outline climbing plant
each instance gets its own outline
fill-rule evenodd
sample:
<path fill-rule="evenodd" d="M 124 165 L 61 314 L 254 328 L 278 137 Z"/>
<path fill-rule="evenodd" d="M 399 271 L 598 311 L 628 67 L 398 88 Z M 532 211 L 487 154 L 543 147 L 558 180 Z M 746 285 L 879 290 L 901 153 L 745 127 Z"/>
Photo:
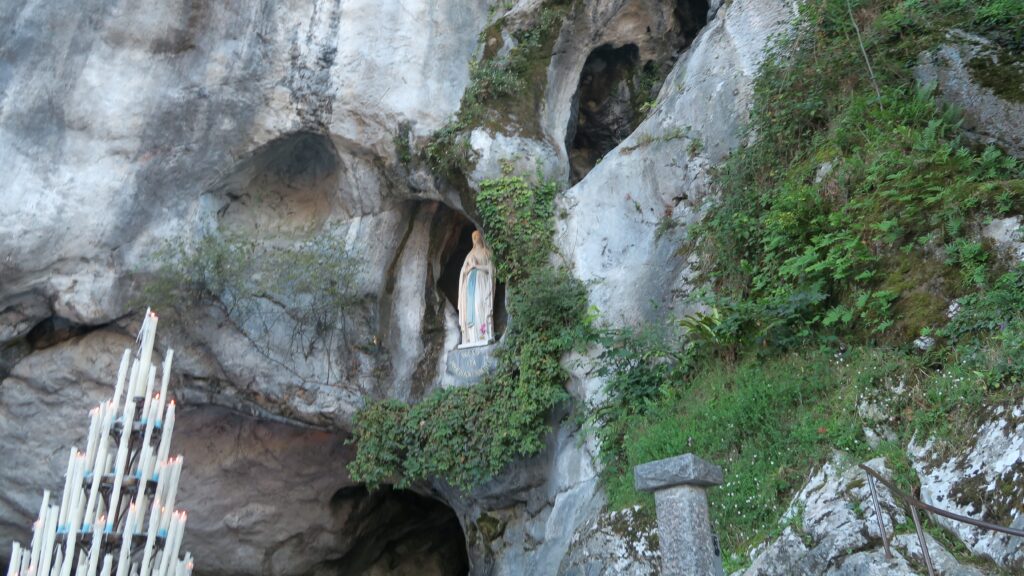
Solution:
<path fill-rule="evenodd" d="M 412 406 L 389 400 L 369 404 L 356 417 L 352 440 L 358 447 L 357 457 L 348 467 L 353 478 L 374 487 L 386 482 L 402 487 L 428 478 L 439 478 L 465 491 L 495 476 L 514 460 L 535 454 L 544 447 L 552 409 L 568 398 L 564 385 L 568 376 L 561 364 L 562 355 L 589 342 L 593 334 L 593 319 L 588 309 L 585 286 L 567 271 L 552 266 L 546 262 L 552 245 L 553 215 L 551 208 L 556 188 L 551 184 L 532 185 L 522 177 L 508 175 L 483 183 L 478 202 L 484 221 L 485 233 L 494 250 L 501 277 L 509 279 L 511 328 L 499 345 L 497 369 L 477 384 L 466 388 L 438 390 Z"/>

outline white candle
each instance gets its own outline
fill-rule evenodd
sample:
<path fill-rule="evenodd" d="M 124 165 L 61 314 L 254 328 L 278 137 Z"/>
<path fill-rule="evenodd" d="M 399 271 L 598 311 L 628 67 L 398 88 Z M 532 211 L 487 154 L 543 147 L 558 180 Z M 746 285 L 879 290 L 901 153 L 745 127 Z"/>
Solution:
<path fill-rule="evenodd" d="M 175 459 L 169 484 L 167 488 L 165 518 L 161 523 L 161 529 L 168 529 L 173 511 L 173 507 L 175 503 L 177 489 L 183 462 L 183 458 L 180 455 Z"/>
<path fill-rule="evenodd" d="M 150 312 L 144 321 L 142 330 L 143 334 L 140 361 L 139 381 L 144 385 L 147 381 L 150 368 L 155 338 L 155 333 L 158 319 L 155 313 Z"/>
<path fill-rule="evenodd" d="M 70 450 L 68 463 L 59 515 L 58 522 L 58 526 L 64 527 L 67 519 L 70 495 L 72 490 L 72 484 L 74 480 L 74 470 L 77 448 L 73 447 Z"/>
<path fill-rule="evenodd" d="M 63 564 L 63 550 L 58 547 L 55 560 L 49 576 L 59 576 L 62 570 Z"/>
<path fill-rule="evenodd" d="M 152 397 L 154 392 L 156 373 L 155 367 L 151 367 L 149 374 L 145 393 L 144 394 L 144 400 L 142 414 L 142 418 L 148 419 L 153 398 Z"/>
<path fill-rule="evenodd" d="M 162 363 L 162 374 L 158 414 L 158 418 L 161 422 L 164 417 L 164 409 L 166 404 L 170 377 L 174 351 L 169 349 Z"/>
<path fill-rule="evenodd" d="M 123 424 L 114 471 L 114 483 L 110 498 L 109 508 L 114 514 L 118 510 L 118 506 L 127 462 L 129 443 L 133 422 L 130 416 Z M 129 399 L 130 414 L 134 415 L 135 409 L 134 410 L 135 402 Z"/>
<path fill-rule="evenodd" d="M 140 456 L 137 472 L 141 479 L 149 480 L 145 477 L 145 473 L 149 466 L 149 462 L 148 458 L 151 451 L 151 442 L 157 416 L 157 406 L 155 402 L 148 408 L 148 415 L 144 410 L 144 414 L 147 414 L 147 422 L 141 448 L 142 452 Z"/>
<path fill-rule="evenodd" d="M 83 549 L 79 554 L 79 559 L 75 574 L 77 576 L 80 574 L 85 575 L 87 568 L 87 558 L 86 553 Z"/>
<path fill-rule="evenodd" d="M 82 509 L 79 503 L 82 499 L 82 471 L 84 467 L 84 456 L 79 453 L 76 456 L 76 468 L 75 481 L 71 500 L 69 506 L 69 527 L 63 565 L 60 574 L 62 576 L 69 576 L 73 566 L 77 535 L 80 526 Z"/>
<path fill-rule="evenodd" d="M 165 471 L 168 464 L 166 461 L 161 461 L 156 457 L 157 463 L 156 468 L 157 482 L 154 498 L 158 498 L 164 501 L 163 490 L 166 485 L 166 481 L 167 475 Z"/>
<path fill-rule="evenodd" d="M 48 507 L 50 495 L 49 491 L 45 490 L 38 518 L 33 527 L 33 536 L 31 545 L 32 551 L 30 565 L 30 570 L 35 570 L 39 565 L 40 556 L 44 542 L 44 532 L 49 510 Z"/>
<path fill-rule="evenodd" d="M 161 431 L 161 435 L 157 457 L 159 461 L 167 460 L 169 455 L 171 438 L 174 426 L 176 405 L 174 401 L 171 401 L 168 406 L 166 416 Z"/>
<path fill-rule="evenodd" d="M 91 549 L 89 555 L 89 562 L 86 574 L 89 576 L 95 576 L 97 568 L 99 563 L 100 549 L 105 521 L 105 517 L 101 517 L 93 524 L 95 525 L 92 536 Z"/>
<path fill-rule="evenodd" d="M 120 366 L 118 372 L 113 401 L 114 405 L 119 405 L 121 396 L 125 384 L 131 357 L 131 353 L 130 349 L 126 349 L 123 354 Z"/>
<path fill-rule="evenodd" d="M 18 572 L 18 568 L 20 567 L 21 559 L 21 546 L 19 542 L 15 541 L 12 545 L 12 554 L 11 559 L 7 573 L 7 576 L 15 576 Z"/>
<path fill-rule="evenodd" d="M 157 534 L 157 530 L 160 519 L 160 511 L 161 513 L 160 501 L 158 498 L 154 498 L 149 518 L 148 532 L 143 555 L 141 576 L 148 576 L 152 559 L 154 546 Z"/>
<path fill-rule="evenodd" d="M 96 454 L 96 446 L 99 435 L 101 412 L 100 407 L 90 410 L 90 425 L 87 439 L 86 458 L 87 466 L 91 468 L 93 460 Z"/>
<path fill-rule="evenodd" d="M 50 506 L 47 514 L 47 518 L 44 524 L 44 534 L 43 545 L 39 568 L 36 574 L 45 575 L 49 574 L 53 555 L 52 554 L 55 541 L 57 524 L 59 513 L 59 506 Z"/>
<path fill-rule="evenodd" d="M 99 490 L 102 479 L 106 469 L 107 453 L 109 449 L 109 442 L 104 435 L 103 441 L 99 442 L 99 447 L 96 454 L 96 464 L 92 469 L 92 476 L 88 498 L 82 518 L 85 523 L 82 530 L 87 530 L 93 521 L 96 514 L 96 504 L 99 497 Z M 106 425 L 111 419 L 115 410 L 107 410 L 104 419 L 103 428 L 106 429 Z M 88 465 L 88 458 L 86 458 L 86 465 Z M 130 422 L 128 425 L 130 431 Z"/>
<path fill-rule="evenodd" d="M 133 399 L 136 395 L 136 391 L 139 372 L 139 361 L 136 359 L 132 366 L 130 373 L 130 377 L 126 389 L 126 402 Z"/>
<path fill-rule="evenodd" d="M 180 531 L 184 521 L 184 513 L 174 512 L 170 524 L 167 538 L 164 548 L 164 553 L 157 576 L 166 576 L 172 558 L 176 558 L 178 545 L 180 541 Z"/>
<path fill-rule="evenodd" d="M 112 562 L 113 558 L 111 554 L 107 553 L 104 557 L 102 568 L 100 572 L 100 576 L 110 576 L 112 567 Z"/>
<path fill-rule="evenodd" d="M 122 543 L 119 555 L 118 566 L 116 576 L 125 576 L 129 561 L 137 514 L 138 509 L 134 502 L 130 506 L 126 520 L 125 527 L 122 537 Z"/>

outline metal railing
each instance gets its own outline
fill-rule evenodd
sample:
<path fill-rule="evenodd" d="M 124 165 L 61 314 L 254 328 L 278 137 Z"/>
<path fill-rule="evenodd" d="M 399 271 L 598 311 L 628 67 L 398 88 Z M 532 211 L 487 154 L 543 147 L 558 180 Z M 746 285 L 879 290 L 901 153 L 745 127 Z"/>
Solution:
<path fill-rule="evenodd" d="M 929 576 L 936 576 L 930 556 L 918 510 L 922 510 L 946 518 L 971 525 L 986 530 L 999 532 L 1024 538 L 1024 530 L 1016 529 L 986 522 L 944 510 L 922 502 L 913 496 L 900 491 L 894 484 L 866 465 L 860 463 L 859 467 L 867 473 L 876 517 L 884 548 L 886 558 L 892 558 L 889 541 L 883 524 L 880 505 L 875 482 L 880 482 L 895 496 L 904 502 L 909 508 L 913 519 L 920 544 L 922 557 L 928 570 Z"/>

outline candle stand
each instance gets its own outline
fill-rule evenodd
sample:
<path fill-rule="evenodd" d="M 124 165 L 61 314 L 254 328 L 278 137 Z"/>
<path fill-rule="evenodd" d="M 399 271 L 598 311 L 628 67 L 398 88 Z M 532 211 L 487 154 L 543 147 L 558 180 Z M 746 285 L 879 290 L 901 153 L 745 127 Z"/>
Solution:
<path fill-rule="evenodd" d="M 179 556 L 187 513 L 173 509 L 184 458 L 169 456 L 175 417 L 175 403 L 167 401 L 173 350 L 163 359 L 160 385 L 157 389 L 157 368 L 152 362 L 158 317 L 148 309 L 134 350 L 124 350 L 112 398 L 93 409 L 85 451 L 71 447 L 60 504 L 50 501 L 50 492 L 45 490 L 29 547 L 14 542 L 8 576 L 191 576 L 194 561 L 189 553 Z"/>

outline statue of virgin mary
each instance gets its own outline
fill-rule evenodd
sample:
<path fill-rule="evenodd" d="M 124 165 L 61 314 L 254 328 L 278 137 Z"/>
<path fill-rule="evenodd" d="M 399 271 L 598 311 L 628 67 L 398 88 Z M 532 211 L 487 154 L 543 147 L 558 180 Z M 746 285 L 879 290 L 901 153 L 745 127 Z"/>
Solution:
<path fill-rule="evenodd" d="M 477 230 L 472 233 L 473 247 L 466 257 L 460 273 L 458 305 L 459 311 L 459 320 L 462 338 L 461 347 L 479 346 L 491 343 L 494 339 L 493 314 L 493 304 L 495 288 L 495 271 L 492 252 L 484 242 L 482 233 Z"/>

